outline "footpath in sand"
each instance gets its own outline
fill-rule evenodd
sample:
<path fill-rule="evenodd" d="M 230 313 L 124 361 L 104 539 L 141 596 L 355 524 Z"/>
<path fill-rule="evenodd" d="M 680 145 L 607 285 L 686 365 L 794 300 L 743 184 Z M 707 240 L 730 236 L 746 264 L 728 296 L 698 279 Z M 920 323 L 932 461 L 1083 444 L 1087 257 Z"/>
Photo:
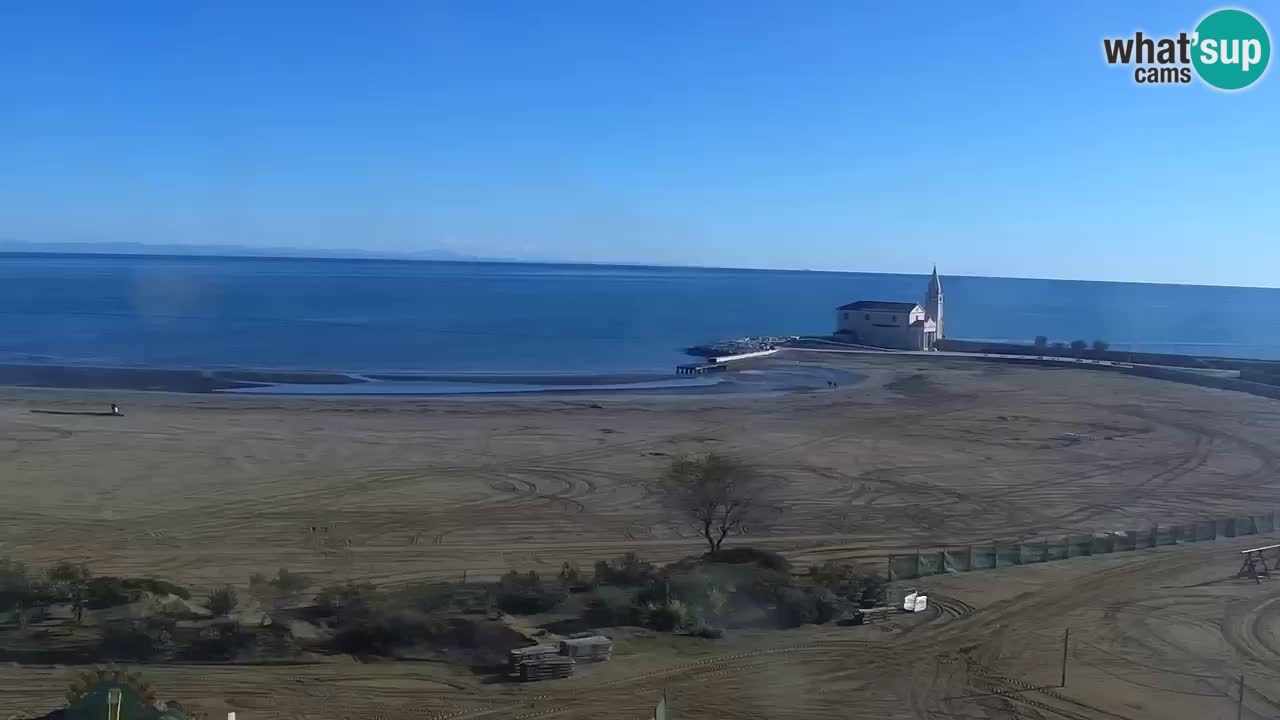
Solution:
<path fill-rule="evenodd" d="M 98 573 L 160 576 L 202 590 L 284 566 L 325 581 L 361 578 L 379 583 L 495 576 L 510 568 L 556 572 L 564 560 L 586 565 L 631 550 L 658 562 L 700 551 L 697 538 L 659 510 L 650 485 L 675 453 L 716 450 L 741 456 L 771 474 L 784 511 L 777 522 L 731 541 L 779 550 L 800 564 L 838 558 L 879 563 L 888 552 L 1005 538 L 1132 529 L 1211 517 L 1264 513 L 1280 507 L 1275 439 L 1280 428 L 1280 402 L 1236 393 L 1076 369 L 1026 368 L 947 359 L 858 357 L 815 360 L 865 373 L 866 382 L 839 390 L 758 396 L 454 399 L 263 398 L 0 390 L 0 555 L 36 564 L 82 558 Z M 615 661 L 564 681 L 517 687 L 480 685 L 474 676 L 437 663 L 329 664 L 282 667 L 155 667 L 145 673 L 166 695 L 212 712 L 239 709 L 245 717 L 437 717 L 441 712 L 478 716 L 644 717 L 665 687 L 679 717 L 1234 718 L 1233 682 L 1246 675 L 1245 717 L 1276 717 L 1279 588 L 1233 580 L 1240 547 L 1273 542 L 1256 536 L 923 580 L 936 608 L 893 629 L 828 627 L 739 635 L 717 642 L 664 637 L 622 641 Z M 67 670 L 6 667 L 0 669 L 0 715 L 56 707 L 67 684 Z M 1007 690 L 1059 682 L 1062 628 L 1073 636 L 1068 687 L 1003 696 Z M 32 412 L 94 407 L 114 399 L 126 409 L 124 419 Z"/>

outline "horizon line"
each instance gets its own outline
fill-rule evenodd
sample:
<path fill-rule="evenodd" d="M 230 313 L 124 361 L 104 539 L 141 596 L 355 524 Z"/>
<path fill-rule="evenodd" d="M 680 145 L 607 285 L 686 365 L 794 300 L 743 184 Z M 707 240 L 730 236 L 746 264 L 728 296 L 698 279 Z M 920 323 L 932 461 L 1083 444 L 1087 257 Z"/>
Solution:
<path fill-rule="evenodd" d="M 360 251 L 352 249 L 337 249 L 325 255 L 323 250 L 311 251 L 299 248 L 269 247 L 256 252 L 251 246 L 230 246 L 227 252 L 217 252 L 213 245 L 151 245 L 144 243 L 129 243 L 144 249 L 134 252 L 119 249 L 98 251 L 83 249 L 69 250 L 5 249 L 0 241 L 0 256 L 57 256 L 182 258 L 337 261 L 358 262 L 394 262 L 507 265 L 587 266 L 596 267 L 788 273 L 810 273 L 844 275 L 883 275 L 913 277 L 928 277 L 931 272 L 919 272 L 778 268 L 714 265 L 670 264 L 636 261 L 609 261 L 500 258 L 488 258 L 449 251 L 424 250 L 420 253 L 442 252 L 459 256 L 455 258 L 414 257 L 413 251 L 397 252 Z M 938 273 L 941 278 L 961 278 L 1114 284 L 1156 285 L 1244 289 L 1277 290 L 1280 286 L 1235 285 L 1192 282 L 1141 280 L 1106 280 L 1083 278 Z M 60 245 L 81 245 L 81 243 L 22 243 L 30 245 L 56 248 Z M 182 247 L 192 248 L 193 252 L 181 252 Z M 272 254 L 272 251 L 293 253 L 297 254 Z M 158 248 L 154 251 L 146 251 L 147 247 Z"/>

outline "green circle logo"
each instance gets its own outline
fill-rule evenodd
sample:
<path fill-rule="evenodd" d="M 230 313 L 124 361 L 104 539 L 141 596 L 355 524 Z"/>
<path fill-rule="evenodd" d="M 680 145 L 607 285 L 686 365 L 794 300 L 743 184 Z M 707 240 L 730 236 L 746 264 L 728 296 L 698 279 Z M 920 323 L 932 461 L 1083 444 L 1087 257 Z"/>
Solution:
<path fill-rule="evenodd" d="M 1192 60 L 1198 74 L 1209 86 L 1228 91 L 1238 90 L 1253 84 L 1264 74 L 1270 59 L 1270 38 L 1265 26 L 1252 14 L 1238 9 L 1222 9 L 1209 14 L 1196 25 L 1193 41 L 1195 45 Z"/>

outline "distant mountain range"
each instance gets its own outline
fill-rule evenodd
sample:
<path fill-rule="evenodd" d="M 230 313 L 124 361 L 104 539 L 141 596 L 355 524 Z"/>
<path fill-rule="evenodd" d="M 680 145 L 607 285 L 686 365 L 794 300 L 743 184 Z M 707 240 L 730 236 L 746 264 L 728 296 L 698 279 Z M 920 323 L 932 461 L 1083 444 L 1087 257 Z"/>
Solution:
<path fill-rule="evenodd" d="M 0 240 L 0 252 L 23 253 L 110 254 L 135 255 L 239 256 L 252 257 L 381 259 L 431 260 L 438 261 L 511 261 L 510 259 L 473 256 L 442 249 L 403 252 L 366 250 L 347 248 L 332 249 L 285 247 L 258 247 L 235 245 L 180 244 L 157 244 L 134 242 L 59 242 L 53 243 Z"/>

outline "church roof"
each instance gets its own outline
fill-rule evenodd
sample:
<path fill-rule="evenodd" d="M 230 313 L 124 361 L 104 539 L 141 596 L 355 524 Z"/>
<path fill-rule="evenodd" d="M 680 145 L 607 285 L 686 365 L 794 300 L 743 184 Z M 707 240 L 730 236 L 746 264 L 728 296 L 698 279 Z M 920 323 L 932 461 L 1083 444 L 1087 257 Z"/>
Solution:
<path fill-rule="evenodd" d="M 863 300 L 840 306 L 838 310 L 872 310 L 891 311 L 908 313 L 918 307 L 918 303 L 908 302 L 882 301 L 869 300 Z"/>

